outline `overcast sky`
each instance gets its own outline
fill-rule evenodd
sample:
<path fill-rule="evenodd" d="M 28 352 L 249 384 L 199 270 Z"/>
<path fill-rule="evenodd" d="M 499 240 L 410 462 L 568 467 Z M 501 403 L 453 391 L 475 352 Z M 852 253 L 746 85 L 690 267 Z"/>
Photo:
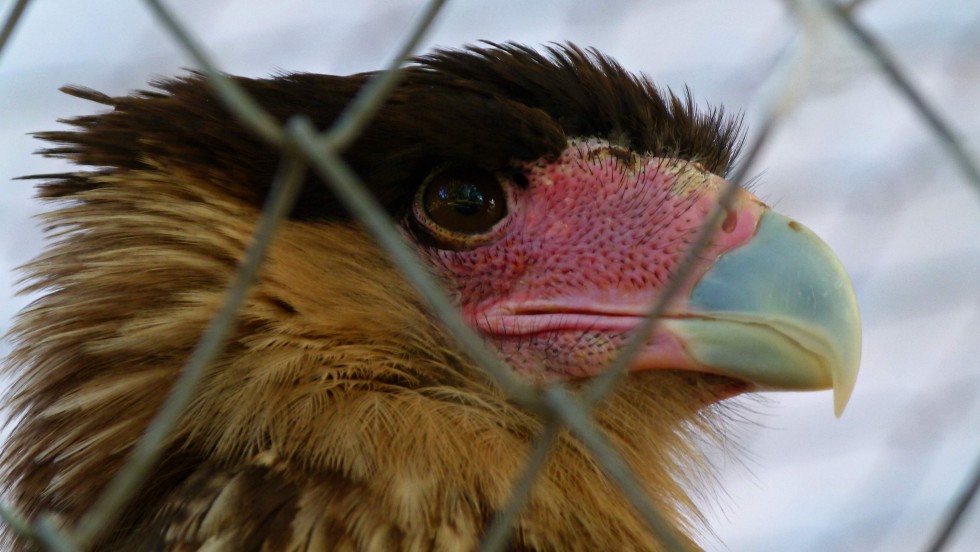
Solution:
<path fill-rule="evenodd" d="M 706 536 L 704 546 L 719 551 L 921 550 L 980 453 L 980 190 L 972 188 L 907 104 L 847 40 L 827 29 L 813 64 L 819 73 L 802 82 L 803 102 L 780 124 L 755 168 L 757 195 L 818 232 L 838 254 L 854 279 L 863 314 L 865 340 L 862 371 L 850 405 L 841 419 L 834 419 L 830 393 L 771 394 L 743 430 L 747 451 L 741 463 L 719 460 L 725 493 L 708 511 L 718 538 Z M 501 2 L 450 2 L 421 49 L 458 46 L 481 39 L 512 40 L 537 45 L 560 40 L 600 48 L 628 67 L 676 90 L 689 86 L 698 102 L 744 113 L 751 134 L 772 89 L 771 70 L 797 36 L 798 25 L 779 1 L 749 0 Z M 16 268 L 43 248 L 29 182 L 11 180 L 24 174 L 57 172 L 65 166 L 30 154 L 38 145 L 26 133 L 57 128 L 55 119 L 94 111 L 94 106 L 56 92 L 69 82 L 120 95 L 158 76 L 176 74 L 191 63 L 137 1 L 120 0 L 34 1 L 0 63 L 0 332 L 27 299 L 14 297 Z M 182 0 L 169 2 L 228 72 L 260 77 L 285 69 L 341 74 L 379 68 L 386 63 L 421 6 L 417 0 L 230 2 Z M 976 154 L 980 140 L 980 3 L 868 0 L 858 13 Z M 980 513 L 972 513 L 953 550 L 980 550 Z M 4 15 L 14 2 L 0 2 Z"/>

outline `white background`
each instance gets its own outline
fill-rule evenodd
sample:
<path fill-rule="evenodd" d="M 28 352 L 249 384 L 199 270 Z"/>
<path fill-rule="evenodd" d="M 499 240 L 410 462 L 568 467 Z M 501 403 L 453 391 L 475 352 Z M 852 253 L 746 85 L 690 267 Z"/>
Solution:
<path fill-rule="evenodd" d="M 741 462 L 719 459 L 725 491 L 706 507 L 716 534 L 702 539 L 709 551 L 921 550 L 980 456 L 980 192 L 972 188 L 910 107 L 847 40 L 831 33 L 818 59 L 819 75 L 803 83 L 807 94 L 799 108 L 782 122 L 755 168 L 758 194 L 783 212 L 810 226 L 834 248 L 853 277 L 864 317 L 865 340 L 862 371 L 851 403 L 841 420 L 834 419 L 830 393 L 770 395 L 742 431 L 746 449 Z M 534 45 L 566 40 L 604 50 L 628 67 L 676 90 L 689 85 L 698 101 L 745 113 L 749 127 L 760 119 L 770 70 L 799 28 L 783 3 L 765 0 L 613 1 L 526 2 L 450 2 L 422 47 L 458 46 L 481 39 L 513 40 Z M 64 170 L 62 163 L 30 155 L 40 145 L 26 133 L 57 128 L 55 119 L 93 111 L 94 105 L 57 93 L 57 87 L 71 82 L 117 95 L 142 86 L 156 75 L 174 75 L 191 63 L 138 2 L 117 0 L 34 0 L 8 48 L 0 54 L 0 333 L 27 299 L 15 297 L 16 268 L 43 247 L 30 185 L 13 177 Z M 269 2 L 170 1 L 227 72 L 261 77 L 282 69 L 342 74 L 379 68 L 387 62 L 420 8 L 419 1 Z M 862 3 L 858 16 L 893 52 L 918 86 L 975 152 L 980 138 L 980 2 L 874 0 Z M 975 511 L 957 535 L 954 551 L 980 550 L 980 512 Z M 5 15 L 13 2 L 0 2 Z"/>

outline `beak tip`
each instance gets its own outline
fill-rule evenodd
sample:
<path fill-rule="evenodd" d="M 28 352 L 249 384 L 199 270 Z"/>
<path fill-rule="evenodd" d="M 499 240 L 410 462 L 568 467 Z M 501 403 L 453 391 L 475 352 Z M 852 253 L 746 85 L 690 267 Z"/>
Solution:
<path fill-rule="evenodd" d="M 850 398 L 853 386 L 838 386 L 836 384 L 833 391 L 834 395 L 834 413 L 836 418 L 841 418 Z"/>
<path fill-rule="evenodd" d="M 850 329 L 839 334 L 844 354 L 838 361 L 840 366 L 837 371 L 833 371 L 833 385 L 835 417 L 840 418 L 851 397 L 857 381 L 861 359 L 862 340 L 861 319 L 857 298 L 850 280 L 843 281 L 844 295 L 842 310 L 850 313 L 843 317 L 848 321 L 844 326 Z M 837 260 L 840 273 L 844 275 L 843 268 Z"/>
<path fill-rule="evenodd" d="M 840 361 L 842 366 L 838 371 L 833 373 L 833 383 L 834 403 L 835 417 L 840 418 L 851 397 L 856 384 L 860 360 L 860 355 L 861 341 L 859 333 L 853 341 L 851 350 L 855 353 L 854 358 Z M 859 332 L 860 324 L 858 321 L 857 325 Z"/>

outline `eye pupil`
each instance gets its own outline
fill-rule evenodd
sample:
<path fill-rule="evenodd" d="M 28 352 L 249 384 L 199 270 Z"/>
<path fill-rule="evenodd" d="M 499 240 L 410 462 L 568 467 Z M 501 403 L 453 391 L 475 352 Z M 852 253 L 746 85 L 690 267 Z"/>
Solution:
<path fill-rule="evenodd" d="M 455 181 L 448 185 L 439 189 L 440 200 L 444 201 L 447 206 L 451 206 L 457 213 L 463 216 L 470 216 L 477 215 L 484 208 L 493 208 L 494 198 L 488 196 L 475 184 L 471 182 L 463 182 Z"/>
<path fill-rule="evenodd" d="M 424 226 L 443 237 L 458 235 L 461 239 L 485 233 L 506 216 L 506 198 L 503 186 L 496 176 L 485 171 L 466 167 L 449 166 L 438 170 L 430 176 L 422 186 L 417 197 L 416 212 Z"/>

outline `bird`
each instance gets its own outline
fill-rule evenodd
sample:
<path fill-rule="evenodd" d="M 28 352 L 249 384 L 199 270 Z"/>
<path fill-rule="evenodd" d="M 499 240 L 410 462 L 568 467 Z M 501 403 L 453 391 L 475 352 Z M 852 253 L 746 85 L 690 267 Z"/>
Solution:
<path fill-rule="evenodd" d="M 420 55 L 401 68 L 398 85 L 342 155 L 473 330 L 506 367 L 537 390 L 560 385 L 574 395 L 608 367 L 656 302 L 705 223 L 717 228 L 621 381 L 590 413 L 684 546 L 697 550 L 706 525 L 699 501 L 717 484 L 704 448 L 731 442 L 744 397 L 758 390 L 832 390 L 838 415 L 855 385 L 860 354 L 860 321 L 853 287 L 839 260 L 814 233 L 740 188 L 718 222 L 709 220 L 744 141 L 741 119 L 720 108 L 699 108 L 690 90 L 678 95 L 598 51 L 566 43 L 541 47 L 487 42 Z M 372 236 L 315 175 L 309 174 L 277 232 L 231 331 L 178 425 L 162 444 L 162 457 L 121 516 L 99 535 L 93 550 L 434 550 L 474 550 L 507 500 L 547 419 L 508 397 L 458 343 Z M 124 463 L 177 379 L 247 248 L 282 154 L 252 133 L 212 96 L 206 75 L 191 71 L 119 97 L 72 85 L 65 92 L 100 105 L 101 112 L 67 119 L 68 129 L 37 133 L 48 144 L 41 154 L 74 162 L 77 171 L 35 176 L 50 244 L 25 269 L 25 290 L 40 296 L 17 316 L 2 373 L 14 383 L 7 401 L 13 427 L 0 461 L 3 493 L 29 518 L 50 514 L 64 528 L 77 522 Z M 510 531 L 509 550 L 661 550 L 664 546 L 583 443 L 563 428 Z M 329 128 L 376 72 L 343 76 L 285 72 L 266 78 L 230 77 L 280 124 L 300 114 L 320 129 Z M 2 541 L 15 550 L 31 549 L 31 543 L 7 530 Z"/>

